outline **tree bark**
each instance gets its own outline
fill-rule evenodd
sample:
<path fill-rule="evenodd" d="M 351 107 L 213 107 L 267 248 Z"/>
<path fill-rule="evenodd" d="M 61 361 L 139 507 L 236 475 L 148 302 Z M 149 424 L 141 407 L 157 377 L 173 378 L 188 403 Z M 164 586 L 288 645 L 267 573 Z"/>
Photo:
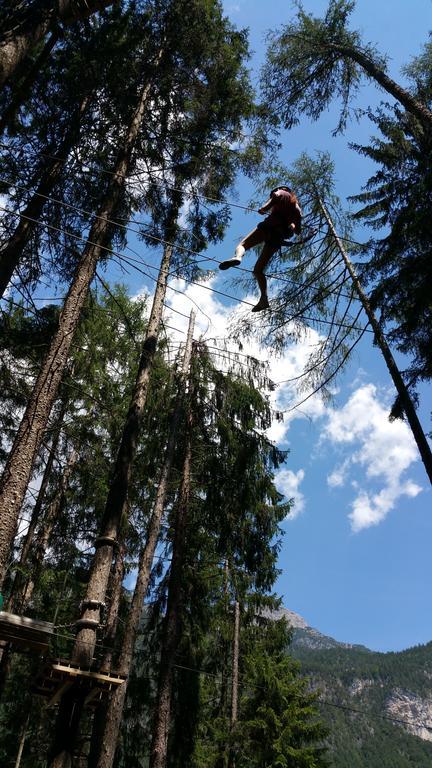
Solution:
<path fill-rule="evenodd" d="M 354 287 L 363 306 L 375 336 L 375 340 L 381 351 L 389 372 L 399 396 L 401 404 L 412 432 L 427 474 L 432 485 L 432 451 L 419 420 L 413 403 L 408 390 L 402 377 L 392 353 L 387 343 L 381 327 L 372 309 L 367 296 L 364 291 L 342 242 L 338 236 L 334 227 L 333 222 L 321 199 L 319 199 L 320 206 L 331 233 L 334 238 L 351 278 Z"/>
<path fill-rule="evenodd" d="M 398 101 L 402 104 L 404 108 L 418 119 L 428 131 L 432 131 L 432 112 L 420 101 L 386 74 L 372 59 L 357 48 L 335 44 L 328 44 L 328 48 L 338 53 L 343 57 L 349 58 L 356 62 L 363 68 L 365 72 Z"/>
<path fill-rule="evenodd" d="M 17 32 L 13 35 L 9 34 L 0 45 L 0 88 L 13 74 L 19 65 L 30 52 L 34 46 L 38 44 L 53 27 L 59 23 L 65 26 L 69 26 L 77 21 L 82 20 L 112 4 L 113 0 L 54 0 L 51 4 L 38 12 L 33 12 Z"/>
<path fill-rule="evenodd" d="M 238 719 L 238 694 L 239 672 L 239 645 L 240 623 L 240 605 L 238 601 L 235 600 L 234 613 L 233 653 L 232 664 L 232 678 L 231 701 L 231 727 L 233 729 Z"/>
<path fill-rule="evenodd" d="M 93 560 L 85 598 L 82 603 L 82 614 L 77 623 L 78 630 L 71 658 L 83 667 L 89 669 L 92 663 L 96 640 L 96 633 L 101 619 L 101 609 L 104 605 L 114 549 L 116 545 L 120 524 L 127 512 L 128 489 L 145 407 L 153 360 L 156 349 L 161 321 L 171 258 L 173 249 L 168 245 L 164 251 L 145 340 L 140 360 L 134 392 L 127 416 L 106 503 L 99 536 L 95 543 L 96 549 Z M 64 751 L 64 735 L 69 719 L 73 724 L 78 704 L 72 697 L 68 697 L 69 707 L 61 707 L 58 718 L 51 768 L 66 768 L 68 751 Z M 76 735 L 66 738 L 66 744 L 75 743 Z M 173 214 L 173 222 L 177 212 L 177 207 Z M 72 719 L 71 707 L 75 711 Z"/>
<path fill-rule="evenodd" d="M 18 582 L 13 586 L 13 592 L 8 602 L 7 610 L 20 615 L 24 614 L 33 594 L 34 588 L 38 581 L 41 573 L 43 560 L 48 546 L 54 524 L 60 513 L 70 477 L 78 457 L 77 453 L 73 452 L 69 458 L 58 489 L 52 501 L 48 506 L 43 519 L 43 524 L 36 539 L 33 553 L 30 558 L 28 569 L 31 575 L 25 580 L 20 578 Z M 9 642 L 4 648 L 0 649 L 0 699 L 2 698 L 9 673 L 12 659 L 11 655 L 13 650 Z M 22 561 L 23 565 L 27 563 L 28 553 Z"/>
<path fill-rule="evenodd" d="M 54 525 L 59 518 L 64 504 L 65 496 L 69 485 L 69 481 L 78 460 L 78 452 L 74 450 L 70 455 L 63 473 L 60 480 L 59 486 L 54 497 L 48 506 L 43 519 L 43 523 L 36 537 L 34 550 L 30 558 L 31 566 L 31 575 L 24 587 L 21 595 L 17 595 L 14 603 L 17 607 L 17 612 L 23 613 L 26 607 L 29 603 L 32 597 L 34 589 L 38 582 L 41 573 L 43 561 L 48 547 Z"/>
<path fill-rule="evenodd" d="M 123 432 L 109 489 L 99 536 L 95 543 L 96 549 L 93 561 L 86 595 L 83 605 L 90 601 L 92 605 L 84 609 L 80 621 L 84 626 L 87 622 L 96 627 L 100 621 L 100 605 L 104 603 L 111 566 L 114 546 L 116 545 L 120 523 L 127 513 L 128 489 L 145 407 L 154 356 L 156 351 L 171 260 L 173 248 L 166 245 L 161 265 L 145 340 L 140 359 L 137 377 Z M 91 665 L 96 639 L 96 631 L 92 625 L 78 630 L 74 652 L 74 660 L 86 667 Z"/>
<path fill-rule="evenodd" d="M 145 546 L 141 552 L 136 583 L 119 658 L 118 671 L 124 675 L 129 675 L 132 665 L 133 653 L 144 601 L 147 591 L 151 573 L 151 568 L 158 539 L 175 449 L 183 410 L 186 381 L 190 365 L 195 314 L 192 310 L 190 318 L 189 326 L 182 366 L 181 378 L 171 422 L 167 445 L 156 496 L 148 528 Z M 127 688 L 127 681 L 115 690 L 109 702 L 105 715 L 105 724 L 103 733 L 98 734 L 99 738 L 90 755 L 89 768 L 112 768 L 116 750 Z"/>
<path fill-rule="evenodd" d="M 170 719 L 173 675 L 175 659 L 180 629 L 181 599 L 181 578 L 183 565 L 190 494 L 192 451 L 192 381 L 190 377 L 186 431 L 186 443 L 181 486 L 176 512 L 174 526 L 174 536 L 171 567 L 168 590 L 167 610 L 164 625 L 159 672 L 158 688 L 154 719 L 149 768 L 165 768 L 167 759 L 168 738 Z"/>
<path fill-rule="evenodd" d="M 54 28 L 34 63 L 17 88 L 13 90 L 12 96 L 9 103 L 5 108 L 3 114 L 0 118 L 0 137 L 9 125 L 11 125 L 19 109 L 26 100 L 30 93 L 33 85 L 38 74 L 42 67 L 48 59 L 60 36 L 60 29 Z"/>
<path fill-rule="evenodd" d="M 33 233 L 38 226 L 37 220 L 47 202 L 47 198 L 53 189 L 59 178 L 64 167 L 64 160 L 69 154 L 76 141 L 79 131 L 81 118 L 89 102 L 89 96 L 86 96 L 82 101 L 77 111 L 75 120 L 73 117 L 63 140 L 51 157 L 47 161 L 37 188 L 26 207 L 21 213 L 21 218 L 13 234 L 5 246 L 0 252 L 0 298 L 2 297 L 10 281 L 15 270 L 19 264 L 23 251 Z"/>
<path fill-rule="evenodd" d="M 125 571 L 124 560 L 126 549 L 124 541 L 121 541 L 117 549 L 114 566 L 111 576 L 108 588 L 109 598 L 109 607 L 106 620 L 104 637 L 105 653 L 100 668 L 100 672 L 110 672 L 112 664 L 114 645 L 117 631 L 119 610 L 124 576 Z"/>
<path fill-rule="evenodd" d="M 20 768 L 21 764 L 22 756 L 27 735 L 27 731 L 30 719 L 30 714 L 28 714 L 24 725 L 21 732 L 21 736 L 18 749 L 17 757 L 15 763 L 15 768 Z"/>
<path fill-rule="evenodd" d="M 4 578 L 8 556 L 14 535 L 19 513 L 30 476 L 35 455 L 40 445 L 47 422 L 66 364 L 73 339 L 102 248 L 108 236 L 111 219 L 123 188 L 130 161 L 131 153 L 141 125 L 150 89 L 148 84 L 142 91 L 131 121 L 127 136 L 118 156 L 110 187 L 98 211 L 98 215 L 91 228 L 88 241 L 76 270 L 75 277 L 66 297 L 60 316 L 58 329 L 53 339 L 35 384 L 33 392 L 26 409 L 0 482 L 0 588 Z"/>
<path fill-rule="evenodd" d="M 230 734 L 233 734 L 238 718 L 238 698 L 239 676 L 239 648 L 240 626 L 240 604 L 236 599 L 234 607 L 234 625 L 232 651 L 232 676 L 231 701 Z M 228 768 L 235 768 L 235 751 L 232 744 L 229 749 L 228 764 Z"/>
<path fill-rule="evenodd" d="M 32 511 L 29 525 L 26 533 L 24 537 L 19 559 L 18 564 L 18 570 L 13 582 L 11 592 L 7 604 L 7 610 L 15 613 L 20 602 L 19 596 L 22 592 L 23 586 L 26 580 L 22 572 L 27 563 L 28 557 L 33 541 L 36 529 L 39 523 L 41 513 L 45 499 L 48 485 L 53 467 L 60 438 L 62 426 L 66 408 L 66 404 L 62 402 L 59 413 L 57 417 L 52 439 L 39 491 L 34 505 Z"/>
<path fill-rule="evenodd" d="M 100 672 L 111 672 L 114 644 L 117 631 L 121 596 L 124 573 L 124 565 L 125 545 L 123 541 L 118 547 L 114 566 L 111 575 L 108 591 L 110 595 L 109 608 L 105 627 L 104 642 L 106 649 L 100 668 Z M 108 702 L 103 701 L 96 710 L 93 720 L 91 734 L 89 755 L 87 764 L 89 768 L 97 763 L 98 756 L 105 746 L 105 739 L 109 740 L 112 736 L 107 728 L 107 714 L 114 692 Z M 119 687 L 123 688 L 126 682 Z"/>

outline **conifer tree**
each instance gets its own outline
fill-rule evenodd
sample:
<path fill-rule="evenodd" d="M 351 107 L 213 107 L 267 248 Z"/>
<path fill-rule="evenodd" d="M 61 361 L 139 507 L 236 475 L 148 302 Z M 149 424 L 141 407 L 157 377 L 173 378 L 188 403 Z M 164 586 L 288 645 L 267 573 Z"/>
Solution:
<path fill-rule="evenodd" d="M 20 3 L 14 10 L 14 3 L 8 2 L 3 6 L 0 20 L 2 27 L 2 36 L 0 40 L 0 88 L 13 75 L 19 65 L 31 51 L 45 36 L 58 25 L 68 26 L 86 18 L 90 15 L 104 9 L 112 4 L 112 0 L 61 0 L 57 2 L 50 0 L 33 0 L 33 2 Z"/>
<path fill-rule="evenodd" d="M 344 129 L 348 118 L 351 103 L 365 77 L 376 83 L 395 99 L 420 122 L 425 132 L 430 132 L 432 125 L 432 112 L 421 97 L 404 88 L 387 74 L 386 58 L 380 54 L 372 44 L 364 43 L 359 32 L 349 28 L 348 22 L 355 6 L 355 0 L 330 0 L 324 18 L 317 18 L 306 12 L 300 2 L 298 6 L 297 19 L 271 35 L 262 80 L 264 95 L 286 127 L 297 124 L 302 113 L 316 121 L 335 96 L 342 101 L 339 121 L 336 132 Z"/>
<path fill-rule="evenodd" d="M 77 109 L 77 113 L 71 116 L 71 120 L 59 145 L 53 150 L 54 154 L 48 158 L 33 196 L 19 216 L 18 224 L 5 245 L 0 251 L 0 298 L 3 296 L 15 271 L 20 263 L 22 255 L 34 232 L 38 228 L 41 214 L 49 196 L 55 187 L 64 168 L 64 163 L 75 142 L 80 129 L 81 117 L 88 105 L 89 97 L 85 96 Z M 32 271 L 37 273 L 37 269 L 33 267 Z"/>
<path fill-rule="evenodd" d="M 174 666 L 174 661 L 179 639 L 180 629 L 182 594 L 182 572 L 184 568 L 187 531 L 189 523 L 189 510 L 191 491 L 193 413 L 194 391 L 193 356 L 190 363 L 187 397 L 185 406 L 184 441 L 184 455 L 180 487 L 173 517 L 173 539 L 171 563 L 168 586 L 166 615 L 164 619 L 159 668 L 158 684 L 150 755 L 149 768 L 164 768 L 167 760 L 168 735 L 171 712 L 171 702 Z"/>
<path fill-rule="evenodd" d="M 357 268 L 352 259 L 362 252 L 367 255 L 367 247 L 363 249 L 352 240 L 352 223 L 341 207 L 341 202 L 334 190 L 334 167 L 328 153 L 322 153 L 315 160 L 304 153 L 293 165 L 291 171 L 278 169 L 278 176 L 290 179 L 300 198 L 306 200 L 305 218 L 313 228 L 311 237 L 306 244 L 300 242 L 291 244 L 284 253 L 280 264 L 274 274 L 281 279 L 277 295 L 273 302 L 273 311 L 266 328 L 255 327 L 269 342 L 281 348 L 302 332 L 301 327 L 313 323 L 321 330 L 322 338 L 306 362 L 304 370 L 291 380 L 297 383 L 298 391 L 311 390 L 299 404 L 318 392 L 325 396 L 329 395 L 329 386 L 346 364 L 356 346 L 368 330 L 374 334 L 374 342 L 382 354 L 396 391 L 397 412 L 393 407 L 390 418 L 398 415 L 406 418 L 415 440 L 428 477 L 432 480 L 432 453 L 416 411 L 416 399 L 398 367 L 377 315 L 357 273 L 366 269 L 361 263 Z M 240 331 L 250 332 L 255 326 L 248 318 L 240 324 Z M 269 184 L 274 186 L 274 177 Z"/>
<path fill-rule="evenodd" d="M 372 306 L 379 311 L 389 339 L 410 361 L 405 376 L 410 391 L 415 399 L 417 383 L 432 378 L 431 335 L 432 322 L 428 288 L 431 280 L 430 254 L 432 238 L 431 220 L 429 214 L 432 190 L 431 179 L 431 134 L 425 134 L 417 120 L 397 106 L 392 108 L 383 106 L 374 114 L 370 112 L 369 117 L 380 133 L 368 146 L 352 145 L 354 149 L 378 164 L 378 170 L 368 181 L 363 191 L 351 199 L 361 206 L 353 218 L 370 226 L 377 232 L 369 241 L 367 262 L 362 267 L 362 277 L 370 285 Z M 405 70 L 416 94 L 429 105 L 432 99 L 431 67 L 432 59 L 432 46 L 429 42 Z M 396 416 L 400 411 L 401 405 L 399 401 L 394 411 Z M 390 227 L 390 232 L 381 231 L 383 227 Z"/>
<path fill-rule="evenodd" d="M 169 424 L 169 433 L 155 498 L 146 533 L 145 545 L 140 552 L 135 588 L 129 612 L 124 636 L 119 655 L 117 668 L 119 673 L 129 676 L 131 672 L 133 655 L 143 604 L 149 585 L 151 574 L 151 568 L 157 543 L 159 539 L 162 517 L 167 499 L 176 442 L 181 428 L 181 421 L 183 416 L 186 384 L 191 362 L 194 314 L 192 311 L 188 330 L 175 404 Z M 93 729 L 94 737 L 89 762 L 97 768 L 112 768 L 127 689 L 127 680 L 112 696 L 107 707 L 103 707 L 98 715 L 102 721 L 99 725 L 97 716 L 98 732 Z"/>
<path fill-rule="evenodd" d="M 74 374 L 62 383 L 70 398 L 64 424 L 64 437 L 50 482 L 44 507 L 26 569 L 32 594 L 26 607 L 26 615 L 68 625 L 75 620 L 79 602 L 83 597 L 85 585 L 81 583 L 88 568 L 88 556 L 84 551 L 89 535 L 96 531 L 101 514 L 100 496 L 105 493 L 125 413 L 125 396 L 130 392 L 136 372 L 137 344 L 145 335 L 144 301 L 129 301 L 124 290 L 112 287 L 110 293 L 92 294 L 86 305 L 73 352 Z M 30 691 L 30 684 L 40 670 L 40 660 L 30 666 L 18 654 L 14 659 L 0 714 L 4 736 L 0 740 L 0 755 L 13 756 L 21 718 L 20 709 L 16 709 L 13 691 L 19 676 L 24 702 L 19 700 L 21 708 L 32 701 L 32 710 L 23 758 L 39 768 L 46 764 L 45 744 L 49 744 L 52 715 Z M 68 449 L 73 446 L 79 451 L 79 461 L 75 465 L 57 515 L 54 508 L 58 503 L 58 484 L 64 478 L 63 471 Z M 64 639 L 65 629 L 60 629 L 54 652 L 63 655 L 69 652 L 71 640 Z M 7 733 L 15 732 L 15 742 L 6 743 Z M 141 456 L 137 462 L 139 474 L 143 471 Z M 50 532 L 50 517 L 53 512 L 55 520 Z M 148 422 L 154 430 L 154 412 Z M 38 564 L 43 548 L 44 562 Z M 131 504 L 138 504 L 131 492 Z M 46 537 L 51 533 L 48 550 Z M 56 610 L 57 598 L 61 602 Z"/>
<path fill-rule="evenodd" d="M 0 573 L 2 582 L 7 553 L 14 534 L 16 521 L 30 474 L 35 454 L 40 444 L 48 415 L 51 410 L 68 356 L 70 347 L 98 260 L 109 241 L 112 218 L 119 204 L 127 173 L 130 169 L 133 148 L 138 135 L 151 92 L 151 81 L 142 83 L 124 135 L 119 145 L 115 169 L 106 193 L 100 205 L 76 270 L 74 280 L 70 287 L 60 316 L 58 329 L 45 360 L 13 446 L 1 480 L 0 501 L 0 526 L 2 533 L 2 545 L 0 549 Z M 162 51 L 156 48 L 156 67 Z"/>
<path fill-rule="evenodd" d="M 247 648 L 243 656 L 243 690 L 240 705 L 241 716 L 236 735 L 236 768 L 268 766 L 272 768 L 280 767 L 287 768 L 320 768 L 328 765 L 323 744 L 326 733 L 319 719 L 315 704 L 318 695 L 307 691 L 307 681 L 299 675 L 299 664 L 293 661 L 286 652 L 289 636 L 285 620 L 277 621 L 269 619 L 262 626 L 259 621 L 247 629 L 243 641 Z"/>

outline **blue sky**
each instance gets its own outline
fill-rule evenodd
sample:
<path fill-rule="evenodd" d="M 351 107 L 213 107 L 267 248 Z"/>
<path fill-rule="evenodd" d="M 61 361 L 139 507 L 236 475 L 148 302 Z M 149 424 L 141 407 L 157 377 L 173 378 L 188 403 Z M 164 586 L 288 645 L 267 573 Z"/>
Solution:
<path fill-rule="evenodd" d="M 375 461 L 391 450 L 392 439 L 385 413 L 393 395 L 388 375 L 378 352 L 367 337 L 359 349 L 342 381 L 332 411 L 306 418 L 296 419 L 282 438 L 282 445 L 291 447 L 287 467 L 292 471 L 291 488 L 301 493 L 300 504 L 304 510 L 285 526 L 286 532 L 280 563 L 283 570 L 278 585 L 286 606 L 302 614 L 311 625 L 344 641 L 362 643 L 377 650 L 395 650 L 432 639 L 432 617 L 429 609 L 431 581 L 430 548 L 432 525 L 431 493 L 422 464 L 415 458 L 400 475 L 401 486 L 408 481 L 423 489 L 415 496 L 394 493 L 394 505 L 381 522 L 353 531 L 352 504 L 366 494 L 390 494 L 395 456 L 383 463 L 381 476 L 371 477 Z M 408 3 L 397 0 L 358 0 L 351 24 L 361 30 L 365 41 L 376 43 L 380 51 L 389 55 L 389 72 L 396 79 L 402 79 L 400 70 L 420 49 L 432 24 L 431 0 L 414 0 Z M 344 137 L 332 138 L 331 131 L 336 124 L 336 111 L 332 110 L 316 123 L 304 123 L 283 136 L 282 160 L 287 164 L 303 151 L 329 150 L 335 162 L 338 195 L 343 199 L 358 191 L 374 167 L 348 148 L 348 141 L 366 142 L 373 131 L 367 120 L 350 124 Z M 265 54 L 265 34 L 268 29 L 276 29 L 294 14 L 293 5 L 282 0 L 264 3 L 260 0 L 225 0 L 225 9 L 236 25 L 249 27 L 251 45 L 254 55 L 251 63 L 255 73 Z M 357 101 L 359 107 L 375 106 L 381 98 L 390 99 L 371 84 L 365 83 Z M 412 439 L 399 423 L 394 435 L 394 443 L 403 454 Z M 350 464 L 344 484 L 329 486 L 329 478 L 345 462 Z M 322 0 L 305 0 L 304 9 L 320 16 L 328 4 Z M 430 397 L 422 411 L 423 421 L 429 430 Z M 349 424 L 344 435 L 340 435 L 341 421 Z"/>
<path fill-rule="evenodd" d="M 303 409 L 276 426 L 271 433 L 281 447 L 291 449 L 287 464 L 277 478 L 278 488 L 297 500 L 292 518 L 283 525 L 286 532 L 280 558 L 281 576 L 276 586 L 287 607 L 303 615 L 310 625 L 345 642 L 361 643 L 378 650 L 396 650 L 432 640 L 432 616 L 430 610 L 432 517 L 431 490 L 408 429 L 401 421 L 390 425 L 387 416 L 394 392 L 381 356 L 367 336 L 356 350 L 330 408 L 317 395 Z M 380 51 L 390 55 L 389 74 L 401 81 L 400 68 L 418 53 L 432 22 L 431 0 L 412 0 L 409 4 L 400 0 L 358 0 L 351 24 L 362 31 L 364 40 L 376 43 Z M 338 120 L 336 107 L 314 124 L 305 123 L 282 135 L 281 159 L 288 166 L 302 151 L 328 150 L 334 158 L 338 193 L 344 202 L 347 196 L 357 192 L 373 171 L 373 166 L 348 148 L 348 141 L 367 142 L 374 131 L 366 119 L 349 125 L 345 135 L 333 139 L 331 132 Z M 225 11 L 238 27 L 248 27 L 253 54 L 250 65 L 255 82 L 265 54 L 265 33 L 289 20 L 295 9 L 286 0 L 224 0 Z M 185 293 L 170 293 L 171 307 L 188 313 L 192 298 L 202 310 L 198 315 L 198 329 L 208 337 L 226 335 L 231 312 L 245 311 L 199 286 L 188 286 L 179 281 L 176 287 Z M 283 359 L 271 358 L 271 374 L 277 382 L 298 372 L 317 336 L 312 330 L 300 344 L 290 347 Z M 222 260 L 230 255 L 236 242 L 256 223 L 256 215 L 235 210 L 223 245 L 209 249 L 209 255 Z M 365 82 L 356 106 L 372 106 L 389 97 Z M 299 400 L 298 393 L 282 385 L 275 394 L 275 406 L 284 408 Z M 229 272 L 214 278 L 211 286 L 241 296 Z M 254 191 L 249 183 L 240 178 L 236 192 L 238 201 L 246 205 Z M 324 0 L 305 0 L 305 9 L 319 15 L 327 8 Z M 430 406 L 425 392 L 421 413 L 425 426 L 430 430 Z M 129 279 L 132 293 L 150 288 L 135 275 Z M 174 313 L 169 321 L 183 331 L 187 321 Z M 250 351 L 266 360 L 268 351 L 252 346 Z M 121 277 L 113 268 L 109 279 Z M 159 256 L 155 251 L 150 257 L 154 264 Z M 253 256 L 244 264 L 251 267 Z"/>

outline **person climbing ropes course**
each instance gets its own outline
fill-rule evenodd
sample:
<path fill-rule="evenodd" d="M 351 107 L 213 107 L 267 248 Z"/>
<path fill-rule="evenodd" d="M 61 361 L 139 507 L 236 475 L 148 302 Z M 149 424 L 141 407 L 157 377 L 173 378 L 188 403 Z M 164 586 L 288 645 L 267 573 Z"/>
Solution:
<path fill-rule="evenodd" d="M 284 244 L 285 240 L 299 234 L 301 230 L 302 211 L 295 193 L 288 186 L 279 186 L 271 191 L 269 198 L 258 210 L 259 215 L 270 214 L 249 233 L 245 236 L 236 248 L 234 257 L 220 263 L 219 269 L 224 270 L 240 265 L 245 252 L 259 244 L 264 243 L 262 251 L 253 269 L 253 273 L 260 290 L 260 297 L 258 303 L 252 308 L 252 312 L 258 312 L 269 308 L 269 303 L 267 291 L 267 282 L 264 271 L 270 260 L 279 248 Z"/>

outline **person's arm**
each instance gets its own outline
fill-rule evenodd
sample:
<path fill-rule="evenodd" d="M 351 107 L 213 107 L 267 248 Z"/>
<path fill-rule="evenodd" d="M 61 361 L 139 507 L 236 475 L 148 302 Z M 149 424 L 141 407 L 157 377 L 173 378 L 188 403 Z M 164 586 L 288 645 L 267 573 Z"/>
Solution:
<path fill-rule="evenodd" d="M 268 200 L 258 209 L 258 213 L 262 215 L 263 215 L 269 211 L 273 205 L 274 201 L 273 198 L 273 192 L 272 192 Z"/>
<path fill-rule="evenodd" d="M 297 204 L 296 203 L 297 216 L 297 220 L 294 227 L 295 234 L 300 235 L 302 231 L 302 211 L 299 205 Z"/>

